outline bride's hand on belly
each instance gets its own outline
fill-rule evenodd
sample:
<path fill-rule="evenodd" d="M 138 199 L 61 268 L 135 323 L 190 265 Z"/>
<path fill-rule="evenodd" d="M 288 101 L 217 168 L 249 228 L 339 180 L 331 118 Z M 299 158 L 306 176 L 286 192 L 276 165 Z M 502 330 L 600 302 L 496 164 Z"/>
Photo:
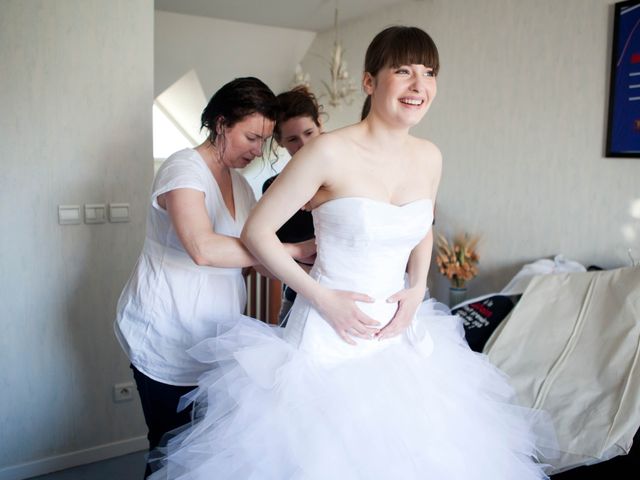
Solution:
<path fill-rule="evenodd" d="M 405 331 L 411 323 L 419 306 L 423 299 L 425 292 L 425 288 L 411 287 L 413 288 L 404 289 L 398 292 L 387 299 L 388 303 L 398 303 L 398 308 L 393 318 L 386 326 L 376 333 L 376 339 L 381 340 L 394 337 Z"/>
<path fill-rule="evenodd" d="M 372 303 L 374 300 L 367 295 L 354 292 L 330 289 L 326 289 L 316 303 L 315 307 L 327 322 L 345 342 L 352 345 L 357 345 L 352 337 L 357 337 L 367 339 L 372 339 L 379 331 L 380 322 L 373 319 L 360 310 L 355 302 Z"/>

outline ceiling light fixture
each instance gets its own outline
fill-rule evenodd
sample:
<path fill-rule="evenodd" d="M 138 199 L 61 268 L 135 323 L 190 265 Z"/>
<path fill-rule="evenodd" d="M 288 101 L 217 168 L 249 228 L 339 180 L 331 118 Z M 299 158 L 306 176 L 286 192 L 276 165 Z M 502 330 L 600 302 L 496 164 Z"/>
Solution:
<path fill-rule="evenodd" d="M 335 37 L 332 52 L 329 60 L 325 58 L 328 64 L 330 73 L 330 79 L 328 82 L 323 80 L 321 82 L 326 91 L 318 97 L 321 99 L 327 94 L 329 105 L 333 107 L 339 107 L 342 103 L 351 104 L 353 100 L 353 96 L 358 90 L 350 76 L 347 69 L 347 65 L 344 59 L 344 50 L 338 36 L 338 8 L 335 9 L 334 23 Z M 297 65 L 293 82 L 293 86 L 300 85 L 310 86 L 310 78 L 309 74 L 303 72 L 301 65 Z"/>

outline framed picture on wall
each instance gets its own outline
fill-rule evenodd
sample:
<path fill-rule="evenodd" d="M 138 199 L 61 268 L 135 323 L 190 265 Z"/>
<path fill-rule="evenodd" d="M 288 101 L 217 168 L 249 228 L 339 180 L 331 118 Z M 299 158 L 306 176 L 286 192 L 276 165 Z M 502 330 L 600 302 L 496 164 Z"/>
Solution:
<path fill-rule="evenodd" d="M 640 158 L 640 0 L 616 2 L 614 13 L 614 31 L 611 62 L 611 74 L 609 98 L 609 110 L 606 151 L 607 157 L 635 157 Z"/>

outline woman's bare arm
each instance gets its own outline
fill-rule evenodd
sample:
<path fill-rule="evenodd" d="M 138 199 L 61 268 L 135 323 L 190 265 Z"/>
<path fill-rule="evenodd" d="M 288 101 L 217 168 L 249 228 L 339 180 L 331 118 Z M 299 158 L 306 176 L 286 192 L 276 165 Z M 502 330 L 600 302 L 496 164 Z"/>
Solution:
<path fill-rule="evenodd" d="M 259 263 L 238 238 L 219 234 L 213 231 L 213 226 L 207 213 L 204 201 L 204 193 L 197 190 L 184 188 L 173 190 L 164 194 L 159 201 L 166 208 L 179 239 L 187 252 L 197 265 L 230 268 L 253 266 Z M 297 258 L 304 258 L 313 252 L 308 245 L 288 244 L 284 248 L 288 255 L 293 255 Z"/>

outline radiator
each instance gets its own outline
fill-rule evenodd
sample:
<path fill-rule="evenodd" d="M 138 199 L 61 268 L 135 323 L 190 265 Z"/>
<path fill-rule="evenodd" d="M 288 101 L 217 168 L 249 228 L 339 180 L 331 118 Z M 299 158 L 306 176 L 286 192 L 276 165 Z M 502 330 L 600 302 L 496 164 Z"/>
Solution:
<path fill-rule="evenodd" d="M 266 277 L 251 269 L 251 273 L 246 276 L 247 294 L 247 304 L 245 314 L 262 321 L 271 324 L 277 324 L 281 303 L 281 294 L 282 286 L 281 282 Z"/>

